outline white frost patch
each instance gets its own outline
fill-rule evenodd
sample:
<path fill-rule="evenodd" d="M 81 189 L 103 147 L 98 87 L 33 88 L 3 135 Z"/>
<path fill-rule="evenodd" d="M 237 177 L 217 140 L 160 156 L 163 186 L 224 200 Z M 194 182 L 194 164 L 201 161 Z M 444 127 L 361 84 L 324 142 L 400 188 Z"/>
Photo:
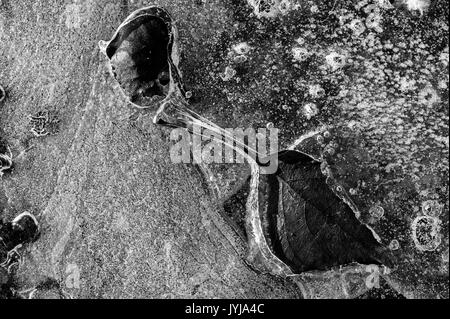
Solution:
<path fill-rule="evenodd" d="M 305 117 L 309 120 L 313 117 L 319 114 L 319 110 L 316 104 L 314 103 L 309 103 L 303 106 L 303 113 Z"/>
<path fill-rule="evenodd" d="M 319 11 L 319 9 L 317 5 L 313 5 L 312 7 L 311 5 L 310 11 L 313 13 L 318 13 Z"/>
<path fill-rule="evenodd" d="M 237 54 L 241 55 L 245 55 L 249 53 L 249 52 L 252 48 L 253 47 L 249 46 L 247 42 L 242 42 L 233 46 L 232 45 L 232 50 Z"/>
<path fill-rule="evenodd" d="M 227 66 L 225 70 L 224 74 L 220 75 L 223 81 L 230 81 L 236 74 L 236 70 L 228 66 Z"/>
<path fill-rule="evenodd" d="M 332 52 L 325 57 L 326 62 L 328 65 L 332 70 L 333 71 L 335 71 L 345 66 L 346 62 L 346 57 L 343 55 L 336 52 Z"/>
<path fill-rule="evenodd" d="M 430 0 L 402 0 L 402 1 L 407 7 L 410 11 L 420 11 L 421 14 L 423 14 L 423 12 L 427 10 L 430 5 Z"/>
<path fill-rule="evenodd" d="M 297 61 L 302 62 L 306 60 L 311 54 L 306 48 L 298 47 L 294 47 L 292 50 L 293 59 Z"/>
<path fill-rule="evenodd" d="M 318 98 L 324 95 L 325 93 L 324 89 L 318 84 L 314 84 L 316 85 L 310 85 L 309 88 L 309 95 L 314 98 Z"/>

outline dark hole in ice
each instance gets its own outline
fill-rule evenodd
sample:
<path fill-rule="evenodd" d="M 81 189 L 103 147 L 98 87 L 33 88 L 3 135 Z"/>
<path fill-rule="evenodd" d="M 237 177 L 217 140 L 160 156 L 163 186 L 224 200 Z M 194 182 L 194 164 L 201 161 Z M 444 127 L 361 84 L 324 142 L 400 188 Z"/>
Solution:
<path fill-rule="evenodd" d="M 139 105 L 146 106 L 151 103 L 151 98 L 158 96 L 164 97 L 167 95 L 170 78 L 168 57 L 168 53 L 170 38 L 170 33 L 167 26 L 163 20 L 154 16 L 145 16 L 137 18 L 121 28 L 114 40 L 109 45 L 106 50 L 107 55 L 110 60 L 113 73 L 119 83 L 132 102 Z"/>
<path fill-rule="evenodd" d="M 170 80 L 170 76 L 169 73 L 164 71 L 165 72 L 161 72 L 158 77 L 160 84 L 165 85 L 169 84 Z"/>

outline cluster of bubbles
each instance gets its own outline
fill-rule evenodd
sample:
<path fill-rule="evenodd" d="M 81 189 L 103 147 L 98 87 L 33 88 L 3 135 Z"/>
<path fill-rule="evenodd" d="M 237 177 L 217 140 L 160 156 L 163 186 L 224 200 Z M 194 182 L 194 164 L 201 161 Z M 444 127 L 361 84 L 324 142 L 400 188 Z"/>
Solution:
<path fill-rule="evenodd" d="M 441 237 L 440 233 L 441 227 L 441 223 L 439 217 L 442 212 L 444 206 L 435 200 L 427 200 L 422 203 L 422 214 L 414 219 L 412 223 L 412 238 L 417 249 L 421 251 L 433 251 L 437 249 L 441 243 Z M 384 215 L 384 208 L 378 205 L 373 205 L 369 210 L 369 214 L 373 221 L 379 221 Z M 397 250 L 400 248 L 400 244 L 398 240 L 394 239 L 389 243 L 389 248 L 392 250 Z"/>
<path fill-rule="evenodd" d="M 423 215 L 416 217 L 412 223 L 412 237 L 414 242 L 417 249 L 421 251 L 433 251 L 437 249 L 441 243 L 442 239 L 440 232 L 441 230 L 441 222 L 439 218 L 443 208 L 441 204 L 434 200 L 427 200 L 422 203 L 422 211 L 421 209 Z"/>
<path fill-rule="evenodd" d="M 300 1 L 292 0 L 247 0 L 248 4 L 254 8 L 254 12 L 256 16 L 261 17 L 265 17 L 272 18 L 280 14 L 286 14 L 291 11 L 297 9 Z"/>
<path fill-rule="evenodd" d="M 248 55 L 252 48 L 247 42 L 242 42 L 232 46 L 232 50 L 230 51 L 228 55 L 233 64 L 237 65 L 245 63 L 248 59 Z M 231 66 L 226 66 L 224 73 L 220 75 L 221 79 L 226 82 L 236 77 L 237 72 L 235 68 Z M 239 82 L 238 78 L 235 80 Z"/>
<path fill-rule="evenodd" d="M 379 219 L 383 217 L 384 215 L 384 211 L 383 207 L 382 207 L 378 205 L 373 205 L 369 210 L 369 212 L 370 216 L 376 219 Z"/>

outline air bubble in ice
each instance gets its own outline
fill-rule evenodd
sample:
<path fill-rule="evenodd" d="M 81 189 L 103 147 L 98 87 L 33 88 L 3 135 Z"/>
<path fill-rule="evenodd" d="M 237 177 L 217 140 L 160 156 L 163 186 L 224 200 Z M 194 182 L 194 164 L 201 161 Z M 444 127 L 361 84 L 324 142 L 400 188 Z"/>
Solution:
<path fill-rule="evenodd" d="M 369 214 L 373 217 L 378 219 L 384 216 L 384 211 L 383 207 L 377 205 L 373 205 L 369 210 Z"/>
<path fill-rule="evenodd" d="M 441 243 L 440 228 L 440 222 L 437 218 L 428 216 L 418 216 L 413 222 L 411 227 L 412 229 L 412 237 L 415 244 L 416 248 L 422 251 L 432 251 L 436 250 Z"/>
<path fill-rule="evenodd" d="M 423 214 L 433 217 L 437 217 L 442 214 L 443 205 L 439 204 L 440 203 L 435 200 L 429 200 L 422 202 L 422 206 L 421 204 Z"/>
<path fill-rule="evenodd" d="M 400 244 L 399 244 L 398 240 L 392 240 L 389 245 L 389 249 L 394 251 L 399 249 L 400 248 Z"/>
<path fill-rule="evenodd" d="M 323 136 L 319 135 L 318 135 L 316 139 L 319 144 L 324 144 L 324 140 Z"/>
<path fill-rule="evenodd" d="M 354 35 L 357 36 L 361 35 L 365 30 L 366 29 L 364 23 L 359 19 L 355 19 L 350 22 L 350 26 L 349 26 L 351 30 L 352 30 Z"/>

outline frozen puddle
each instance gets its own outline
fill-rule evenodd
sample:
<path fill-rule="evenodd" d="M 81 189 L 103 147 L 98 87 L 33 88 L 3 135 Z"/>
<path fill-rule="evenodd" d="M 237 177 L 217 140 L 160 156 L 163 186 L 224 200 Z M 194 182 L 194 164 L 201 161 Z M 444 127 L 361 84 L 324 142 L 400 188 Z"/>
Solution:
<path fill-rule="evenodd" d="M 134 11 L 121 25 L 111 40 L 99 45 L 108 59 L 111 73 L 120 85 L 122 91 L 132 105 L 141 108 L 148 108 L 157 112 L 153 123 L 173 128 L 185 128 L 192 134 L 203 136 L 203 131 L 194 129 L 200 127 L 208 131 L 208 139 L 211 132 L 222 137 L 221 143 L 243 156 L 251 169 L 251 177 L 246 186 L 249 190 L 245 202 L 245 220 L 240 223 L 245 226 L 249 249 L 248 259 L 258 270 L 285 277 L 294 277 L 306 297 L 316 298 L 331 293 L 335 296 L 352 297 L 364 292 L 367 284 L 363 279 L 360 286 L 348 288 L 349 278 L 353 276 L 367 277 L 366 265 L 387 265 L 391 263 L 389 252 L 380 242 L 378 236 L 369 228 L 358 220 L 358 211 L 342 188 L 334 182 L 324 162 L 320 161 L 320 154 L 312 156 L 294 150 L 321 137 L 320 130 L 299 138 L 290 150 L 271 155 L 279 160 L 278 172 L 271 174 L 262 174 L 261 165 L 257 162 L 261 155 L 241 139 L 190 109 L 178 67 L 177 31 L 170 16 L 165 10 L 153 6 Z M 334 277 L 336 288 L 318 291 L 315 283 Z M 250 157 L 249 152 L 257 155 Z M 207 180 L 214 179 L 208 176 Z"/>

